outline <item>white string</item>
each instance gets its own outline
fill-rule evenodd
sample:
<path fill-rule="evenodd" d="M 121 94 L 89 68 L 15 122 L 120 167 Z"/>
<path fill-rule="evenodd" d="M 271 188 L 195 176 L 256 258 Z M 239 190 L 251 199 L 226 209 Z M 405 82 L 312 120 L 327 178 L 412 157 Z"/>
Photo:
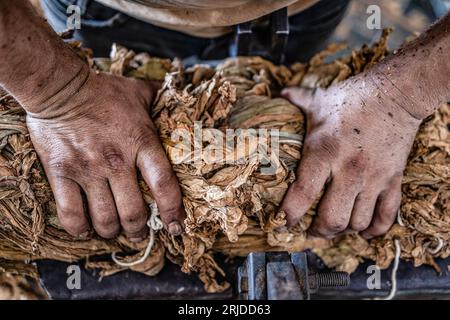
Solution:
<path fill-rule="evenodd" d="M 396 296 L 397 290 L 397 273 L 400 259 L 401 251 L 401 247 L 400 242 L 398 239 L 394 239 L 395 251 L 394 263 L 391 274 L 391 288 L 389 293 L 386 297 L 382 298 L 376 298 L 376 300 L 391 300 Z M 405 226 L 401 216 L 401 213 L 400 208 L 397 213 L 397 223 L 401 226 Z"/>
<path fill-rule="evenodd" d="M 163 227 L 163 223 L 161 220 L 159 216 L 159 212 L 155 202 L 154 202 L 149 205 L 151 210 L 151 214 L 149 220 L 147 221 L 147 225 L 148 225 L 150 229 L 157 230 L 161 230 Z"/>
<path fill-rule="evenodd" d="M 395 252 L 394 264 L 391 275 L 391 287 L 389 295 L 382 300 L 392 300 L 395 296 L 397 292 L 397 277 L 396 277 L 400 259 L 401 251 L 400 241 L 396 238 L 394 241 L 396 251 Z M 436 237 L 438 244 L 435 249 L 431 249 L 428 242 L 426 248 L 429 253 L 433 254 L 437 254 L 441 250 L 444 245 L 444 241 L 440 238 Z M 397 215 L 397 223 L 401 226 L 405 226 L 405 225 L 402 219 L 400 209 Z"/>
<path fill-rule="evenodd" d="M 142 257 L 134 261 L 128 262 L 124 262 L 119 260 L 116 256 L 116 252 L 112 253 L 112 260 L 120 266 L 125 267 L 131 267 L 143 263 L 149 256 L 151 252 L 154 242 L 155 235 L 155 231 L 163 229 L 163 223 L 159 217 L 159 213 L 156 204 L 150 204 L 151 213 L 150 217 L 147 222 L 147 226 L 149 227 L 149 240 L 146 248 Z"/>
<path fill-rule="evenodd" d="M 401 216 L 401 212 L 399 208 L 397 215 L 397 222 L 400 226 L 404 227 L 405 225 L 403 221 Z"/>
<path fill-rule="evenodd" d="M 394 241 L 396 251 L 395 252 L 394 264 L 391 275 L 391 287 L 389 295 L 382 299 L 383 300 L 392 300 L 395 296 L 397 292 L 397 272 L 399 264 L 401 251 L 400 241 L 396 238 Z"/>
<path fill-rule="evenodd" d="M 425 243 L 425 247 L 428 252 L 433 255 L 437 254 L 443 247 L 444 246 L 444 242 L 441 238 L 437 237 L 434 238 L 438 241 L 438 245 L 433 249 L 430 248 L 430 242 Z"/>

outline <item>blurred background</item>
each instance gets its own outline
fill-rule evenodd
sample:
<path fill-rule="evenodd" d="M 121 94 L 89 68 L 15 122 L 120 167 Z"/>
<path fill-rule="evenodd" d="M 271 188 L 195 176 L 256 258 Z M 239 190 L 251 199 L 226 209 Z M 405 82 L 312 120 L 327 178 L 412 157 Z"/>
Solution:
<path fill-rule="evenodd" d="M 335 32 L 332 41 L 337 42 L 347 42 L 350 48 L 355 48 L 360 46 L 365 43 L 370 43 L 377 40 L 381 34 L 381 30 L 371 30 L 367 28 L 366 22 L 369 15 L 366 11 L 369 5 L 376 5 L 380 7 L 381 11 L 381 28 L 394 27 L 394 33 L 390 36 L 389 47 L 392 49 L 398 48 L 407 38 L 423 31 L 434 21 L 450 10 L 450 0 L 352 0 L 347 11 L 346 16 Z M 42 13 L 40 0 L 30 0 L 37 9 Z"/>
<path fill-rule="evenodd" d="M 392 49 L 398 48 L 407 38 L 415 34 L 423 31 L 435 20 L 446 13 L 450 8 L 450 0 L 353 0 L 348 8 L 347 15 L 337 29 L 334 36 L 334 40 L 340 42 L 347 42 L 350 48 L 358 47 L 364 43 L 371 43 L 380 37 L 381 30 L 371 30 L 366 27 L 366 20 L 370 14 L 366 13 L 368 6 L 373 5 L 378 5 L 381 10 L 381 28 L 393 27 L 394 31 L 390 38 L 389 47 Z"/>

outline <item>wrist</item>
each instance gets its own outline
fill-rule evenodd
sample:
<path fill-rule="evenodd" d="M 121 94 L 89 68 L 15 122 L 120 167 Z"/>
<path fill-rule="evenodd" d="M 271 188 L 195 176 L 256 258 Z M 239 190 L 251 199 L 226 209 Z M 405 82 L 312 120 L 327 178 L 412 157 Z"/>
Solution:
<path fill-rule="evenodd" d="M 448 62 L 450 58 L 450 45 L 448 29 L 450 25 L 450 12 L 444 17 L 417 38 L 403 45 L 400 49 L 395 51 L 384 60 L 369 70 L 368 75 L 381 94 L 394 103 L 402 108 L 415 118 L 421 120 L 427 117 L 450 99 L 450 66 Z"/>
<path fill-rule="evenodd" d="M 64 95 L 69 95 L 80 87 L 87 76 L 89 70 L 85 62 L 80 59 L 58 36 L 51 28 L 42 17 L 38 15 L 27 0 L 17 0 L 12 6 L 6 1 L 0 1 L 0 55 L 4 63 L 0 63 L 0 86 L 14 96 L 27 112 L 38 113 L 50 107 L 59 103 Z"/>
<path fill-rule="evenodd" d="M 41 88 L 40 92 L 35 95 L 18 99 L 21 104 L 27 112 L 30 115 L 43 118 L 54 117 L 64 113 L 63 106 L 69 104 L 74 98 L 87 84 L 92 72 L 87 64 L 80 60 L 76 62 L 67 69 L 69 71 L 59 70 L 60 76 L 57 77 L 58 81 L 54 81 L 46 84 L 31 84 L 36 88 Z"/>
<path fill-rule="evenodd" d="M 360 74 L 343 82 L 343 89 L 346 90 L 346 99 L 353 100 L 356 98 L 358 102 L 352 105 L 357 109 L 353 111 L 367 113 L 376 118 L 382 119 L 382 123 L 392 129 L 396 129 L 405 132 L 416 132 L 420 125 L 421 121 L 417 115 L 413 114 L 405 108 L 404 103 L 395 90 L 387 90 L 386 80 L 383 75 L 378 75 L 371 67 L 370 71 Z"/>
<path fill-rule="evenodd" d="M 380 104 L 387 106 L 392 106 L 393 108 L 400 109 L 407 114 L 416 120 L 420 121 L 432 113 L 431 108 L 425 108 L 423 104 L 420 104 L 425 102 L 419 100 L 414 94 L 416 91 L 409 77 L 403 73 L 401 73 L 402 80 L 388 72 L 392 69 L 388 66 L 385 70 L 375 67 L 369 71 L 366 77 L 369 89 L 369 91 L 373 93 Z"/>

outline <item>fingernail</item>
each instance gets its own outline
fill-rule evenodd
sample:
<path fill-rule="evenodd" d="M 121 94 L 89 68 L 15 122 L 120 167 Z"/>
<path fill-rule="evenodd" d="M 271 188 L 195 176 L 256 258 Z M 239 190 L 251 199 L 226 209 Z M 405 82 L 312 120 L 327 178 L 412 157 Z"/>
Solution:
<path fill-rule="evenodd" d="M 78 237 L 81 239 L 87 239 L 89 237 L 90 233 L 90 231 L 85 231 L 87 232 L 81 233 Z"/>
<path fill-rule="evenodd" d="M 133 237 L 128 239 L 130 240 L 130 241 L 135 243 L 143 241 L 145 238 L 146 237 Z"/>
<path fill-rule="evenodd" d="M 168 225 L 168 229 L 169 233 L 176 236 L 181 234 L 182 232 L 182 228 L 178 221 L 173 221 Z"/>

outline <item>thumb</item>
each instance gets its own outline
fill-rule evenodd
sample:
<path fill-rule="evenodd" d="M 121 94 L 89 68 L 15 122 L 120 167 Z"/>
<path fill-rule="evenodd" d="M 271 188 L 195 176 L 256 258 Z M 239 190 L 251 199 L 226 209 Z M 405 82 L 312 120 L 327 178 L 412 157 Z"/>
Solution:
<path fill-rule="evenodd" d="M 308 111 L 312 106 L 315 94 L 315 90 L 306 88 L 296 87 L 290 87 L 282 90 L 281 95 L 288 100 L 302 109 L 302 111 Z"/>

